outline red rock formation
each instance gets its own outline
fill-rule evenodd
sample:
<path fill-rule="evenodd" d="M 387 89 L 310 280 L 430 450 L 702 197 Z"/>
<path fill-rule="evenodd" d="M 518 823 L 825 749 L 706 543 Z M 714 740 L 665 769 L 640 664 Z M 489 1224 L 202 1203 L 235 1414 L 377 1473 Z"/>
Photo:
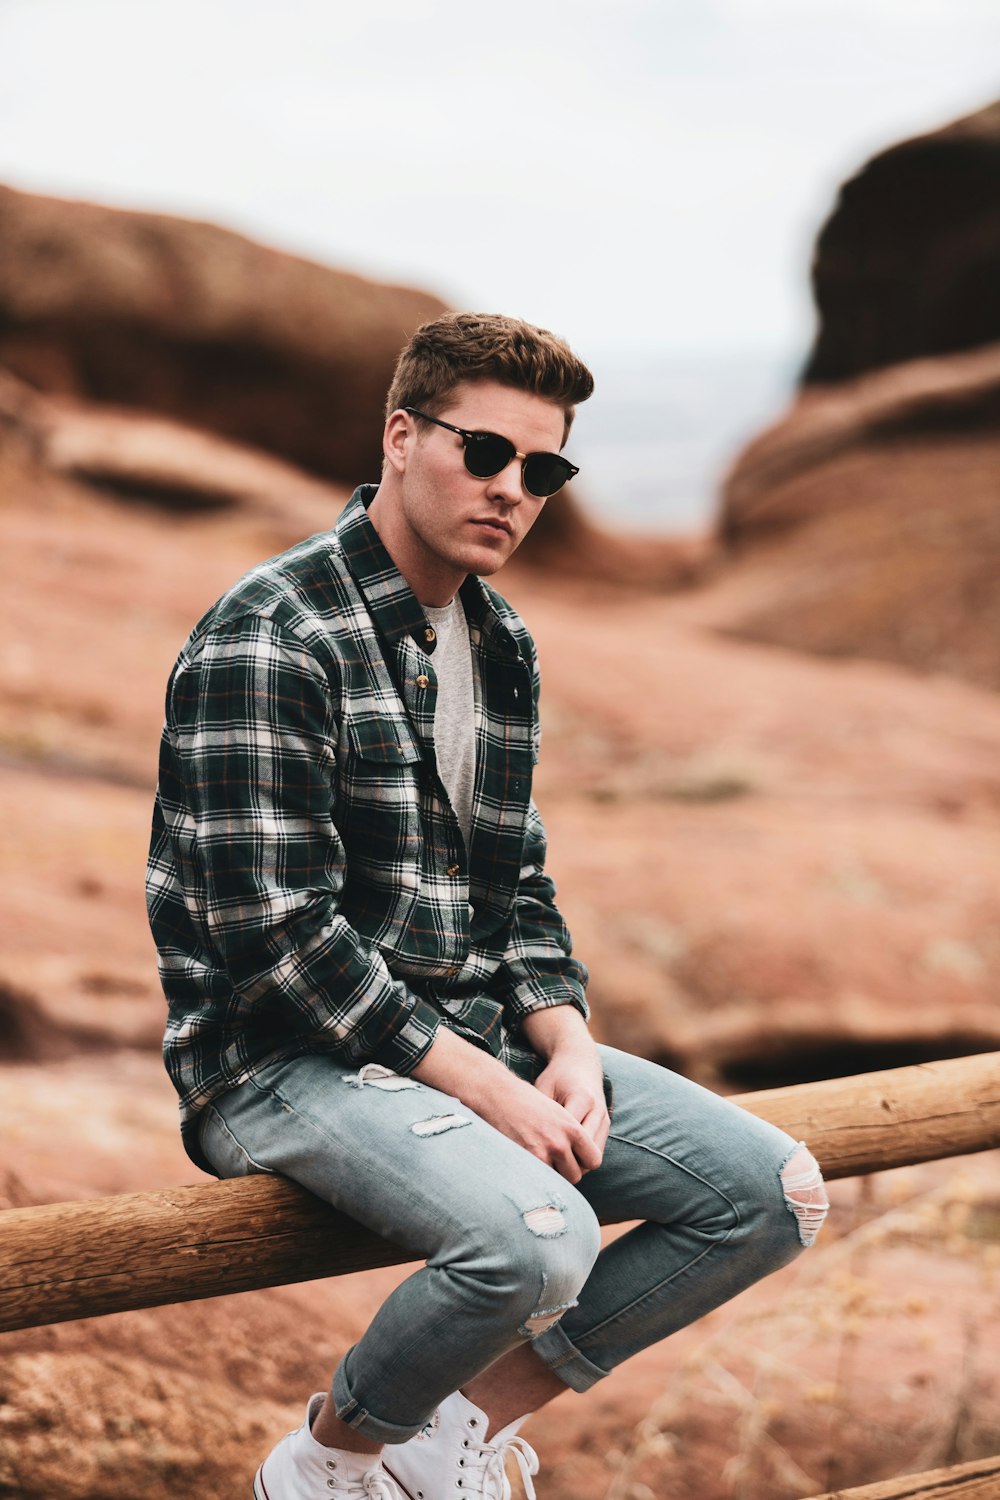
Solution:
<path fill-rule="evenodd" d="M 1000 103 L 927 136 L 903 143 L 877 157 L 844 188 L 837 208 L 819 238 L 814 278 L 821 325 L 801 395 L 784 418 L 747 447 L 724 483 L 718 536 L 729 552 L 709 611 L 718 625 L 752 639 L 830 656 L 878 658 L 1000 687 L 1000 515 L 997 487 L 1000 441 Z"/>
<path fill-rule="evenodd" d="M 876 658 L 954 675 L 995 688 L 1000 687 L 1000 514 L 996 488 L 1000 461 L 1000 345 L 973 353 L 897 366 L 833 386 L 807 388 L 785 418 L 751 444 L 736 463 L 724 487 L 720 530 L 731 551 L 714 607 L 716 623 L 747 638 L 831 656 Z"/>
<path fill-rule="evenodd" d="M 444 309 L 428 294 L 373 282 L 270 249 L 210 224 L 35 196 L 0 187 L 0 368 L 0 416 L 23 426 L 51 464 L 129 494 L 171 505 L 225 503 L 252 493 L 276 506 L 308 486 L 310 473 L 349 486 L 379 477 L 383 404 L 398 351 L 414 326 Z M 685 585 L 697 577 L 713 544 L 707 539 L 633 541 L 598 529 L 568 491 L 551 501 L 525 547 L 525 559 L 551 570 L 654 587 Z M 266 462 L 266 453 L 287 461 L 282 468 Z M 207 432 L 228 440 L 212 445 Z"/>
<path fill-rule="evenodd" d="M 905 141 L 874 157 L 841 191 L 837 205 L 819 236 L 812 277 L 821 326 L 804 374 L 807 382 L 839 381 L 867 370 L 916 358 L 969 349 L 1000 338 L 1000 101 L 938 130 Z"/>
<path fill-rule="evenodd" d="M 400 346 L 413 327 L 444 309 L 440 301 L 422 292 L 379 284 L 269 248 L 210 224 L 30 195 L 0 187 L 0 363 L 43 391 L 155 412 L 282 456 L 300 466 L 350 484 L 377 474 L 381 459 L 381 407 Z"/>
<path fill-rule="evenodd" d="M 128 498 L 150 501 L 166 511 L 237 506 L 270 510 L 287 520 L 292 541 L 303 505 L 313 507 L 313 520 L 326 505 L 326 524 L 331 524 L 349 492 L 271 455 L 175 421 L 132 409 L 83 402 L 75 398 L 45 396 L 0 368 L 0 426 L 6 430 L 8 445 L 31 453 L 38 464 Z"/>

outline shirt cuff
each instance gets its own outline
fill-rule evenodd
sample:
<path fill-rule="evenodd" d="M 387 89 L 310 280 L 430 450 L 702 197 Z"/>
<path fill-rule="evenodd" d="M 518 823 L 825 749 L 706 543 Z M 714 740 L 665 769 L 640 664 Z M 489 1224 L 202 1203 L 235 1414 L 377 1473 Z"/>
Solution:
<path fill-rule="evenodd" d="M 417 997 L 401 1027 L 378 1048 L 372 1060 L 401 1075 L 409 1074 L 430 1048 L 442 1022 L 441 1013 L 426 1001 Z"/>
<path fill-rule="evenodd" d="M 515 988 L 505 999 L 505 1008 L 512 1021 L 517 1023 L 533 1012 L 562 1005 L 571 1005 L 579 1011 L 585 1020 L 590 1021 L 590 1010 L 582 987 L 571 986 L 562 981 L 556 986 L 538 981 L 526 981 Z"/>

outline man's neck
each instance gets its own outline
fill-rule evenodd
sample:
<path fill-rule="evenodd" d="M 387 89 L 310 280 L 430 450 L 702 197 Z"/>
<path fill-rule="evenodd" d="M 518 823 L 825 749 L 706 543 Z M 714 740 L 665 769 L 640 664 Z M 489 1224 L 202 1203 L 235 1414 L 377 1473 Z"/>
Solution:
<path fill-rule="evenodd" d="M 367 508 L 368 517 L 394 564 L 423 607 L 443 608 L 453 600 L 467 575 L 424 551 L 407 531 L 391 501 L 387 501 L 381 485 Z"/>

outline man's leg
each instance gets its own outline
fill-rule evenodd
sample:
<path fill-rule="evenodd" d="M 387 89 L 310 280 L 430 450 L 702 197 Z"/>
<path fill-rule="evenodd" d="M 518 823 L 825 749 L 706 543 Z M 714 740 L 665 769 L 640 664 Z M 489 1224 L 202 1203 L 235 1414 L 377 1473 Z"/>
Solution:
<path fill-rule="evenodd" d="M 508 1351 L 552 1325 L 575 1300 L 599 1250 L 597 1220 L 586 1202 L 570 1184 L 453 1099 L 415 1081 L 369 1067 L 353 1073 L 318 1056 L 273 1068 L 227 1095 L 209 1111 L 201 1135 L 206 1154 L 223 1177 L 261 1170 L 281 1172 L 429 1263 L 393 1291 L 362 1338 L 338 1365 L 333 1384 L 334 1416 L 372 1445 L 403 1442 L 421 1429 L 443 1399 Z"/>
<path fill-rule="evenodd" d="M 793 1257 L 813 1237 L 825 1210 L 825 1194 L 813 1158 L 782 1132 L 669 1071 L 606 1048 L 601 1058 L 615 1091 L 612 1131 L 601 1167 L 585 1176 L 578 1189 L 604 1218 L 647 1221 L 603 1250 L 575 1306 L 557 1324 L 503 1356 L 446 1399 L 427 1433 L 393 1451 L 386 1462 L 407 1496 L 435 1498 L 456 1491 L 504 1498 L 512 1493 L 502 1471 L 508 1454 L 518 1462 L 529 1497 L 538 1460 L 516 1432 L 522 1419 L 570 1387 L 583 1390 L 627 1357 L 694 1319 Z"/>
<path fill-rule="evenodd" d="M 508 1425 L 569 1387 L 584 1391 L 622 1361 L 696 1319 L 788 1261 L 814 1240 L 828 1204 L 817 1166 L 807 1151 L 783 1132 L 677 1075 L 612 1048 L 600 1049 L 615 1094 L 612 1127 L 602 1166 L 585 1177 L 578 1187 L 600 1217 L 610 1220 L 638 1218 L 646 1221 L 603 1249 L 576 1305 L 559 1323 L 473 1379 L 464 1389 L 467 1396 L 491 1415 L 491 1430 Z"/>

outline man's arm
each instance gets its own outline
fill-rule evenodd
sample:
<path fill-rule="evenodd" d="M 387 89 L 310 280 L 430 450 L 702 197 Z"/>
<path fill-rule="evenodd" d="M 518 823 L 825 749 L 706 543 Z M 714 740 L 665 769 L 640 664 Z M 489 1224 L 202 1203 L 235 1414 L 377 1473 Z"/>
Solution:
<path fill-rule="evenodd" d="M 554 1168 L 573 1184 L 600 1163 L 607 1132 L 599 1139 L 559 1098 L 517 1077 L 499 1061 L 446 1028 L 440 1029 L 431 1047 L 413 1068 L 413 1076 L 430 1086 L 455 1097 L 505 1135 Z M 575 1013 L 583 1028 L 586 1041 L 593 1047 L 579 1014 Z"/>
<path fill-rule="evenodd" d="M 584 991 L 589 976 L 584 965 L 572 956 L 572 939 L 556 903 L 554 883 L 545 871 L 546 839 L 543 825 L 533 800 L 530 805 L 518 887 L 508 922 L 503 958 L 490 982 L 491 992 L 503 1002 L 511 1026 L 519 1025 L 528 1014 L 549 1006 L 573 1006 L 585 1020 L 590 1017 Z"/>
<path fill-rule="evenodd" d="M 508 1023 L 520 1031 L 546 1064 L 535 1083 L 536 1092 L 554 1101 L 579 1123 L 598 1152 L 598 1165 L 610 1127 L 599 1055 L 587 1027 L 589 1011 L 584 993 L 588 977 L 586 968 L 572 956 L 572 939 L 555 901 L 555 886 L 545 869 L 547 843 L 543 822 L 532 798 L 529 808 L 518 888 L 508 922 L 504 954 L 489 988 L 503 1002 Z M 538 759 L 541 737 L 539 711 L 540 675 L 533 641 L 518 620 L 522 646 L 530 656 L 534 707 L 534 760 Z"/>
<path fill-rule="evenodd" d="M 543 824 L 532 802 L 520 882 L 509 924 L 504 958 L 490 985 L 493 992 L 503 997 L 509 1024 L 519 1027 L 529 1044 L 546 1062 L 535 1083 L 536 1091 L 560 1106 L 579 1125 L 598 1152 L 597 1161 L 585 1163 L 585 1171 L 600 1163 L 610 1126 L 599 1054 L 587 1026 L 589 1012 L 585 998 L 586 968 L 571 956 L 571 937 L 554 900 L 554 886 L 544 869 L 546 846 Z"/>
<path fill-rule="evenodd" d="M 347 856 L 331 815 L 337 733 L 331 684 L 311 654 L 294 635 L 266 619 L 247 616 L 213 629 L 175 673 L 168 698 L 167 745 L 161 766 L 160 797 L 170 858 L 159 872 L 165 890 L 158 894 L 156 863 L 152 864 L 151 913 L 165 971 L 193 963 L 181 942 L 171 951 L 170 921 L 180 929 L 187 915 L 183 901 L 196 913 L 197 938 L 213 968 L 224 968 L 248 1023 L 271 1024 L 292 1043 L 299 1039 L 351 1062 L 374 1060 L 405 1074 L 429 1048 L 440 1023 L 439 1013 L 390 974 L 378 950 L 366 943 L 340 912 Z M 169 868 L 181 879 L 183 902 L 166 887 Z"/>

